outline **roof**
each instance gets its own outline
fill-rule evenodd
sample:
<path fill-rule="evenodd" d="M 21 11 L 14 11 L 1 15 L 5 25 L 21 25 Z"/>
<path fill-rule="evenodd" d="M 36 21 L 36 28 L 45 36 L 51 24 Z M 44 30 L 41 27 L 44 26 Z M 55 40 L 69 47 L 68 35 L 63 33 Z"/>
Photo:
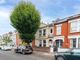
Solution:
<path fill-rule="evenodd" d="M 54 21 L 54 25 L 55 24 L 63 22 L 74 19 L 74 18 L 79 17 L 80 17 L 80 14 L 75 15 L 71 16 L 61 19 L 59 19 L 59 18 Z"/>
<path fill-rule="evenodd" d="M 44 25 L 39 28 L 40 29 L 47 27 L 53 27 L 53 23 L 48 24 Z"/>

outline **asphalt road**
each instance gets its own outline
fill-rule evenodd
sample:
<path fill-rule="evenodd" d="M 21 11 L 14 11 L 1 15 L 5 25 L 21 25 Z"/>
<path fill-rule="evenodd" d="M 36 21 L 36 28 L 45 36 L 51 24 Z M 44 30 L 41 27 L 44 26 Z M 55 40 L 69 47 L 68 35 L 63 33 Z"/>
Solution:
<path fill-rule="evenodd" d="M 48 57 L 40 56 L 33 53 L 34 54 L 21 55 L 23 54 L 17 54 L 13 52 L 9 51 L 0 51 L 0 60 L 54 60 L 50 57 L 51 58 Z"/>

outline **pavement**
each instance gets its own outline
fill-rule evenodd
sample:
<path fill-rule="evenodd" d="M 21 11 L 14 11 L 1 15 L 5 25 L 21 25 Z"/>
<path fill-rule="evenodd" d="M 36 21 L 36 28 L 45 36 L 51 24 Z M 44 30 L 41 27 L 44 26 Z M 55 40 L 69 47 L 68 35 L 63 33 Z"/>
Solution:
<path fill-rule="evenodd" d="M 53 55 L 53 53 L 49 53 L 45 52 L 34 51 L 34 54 L 38 56 L 45 57 L 50 60 L 54 60 Z"/>
<path fill-rule="evenodd" d="M 34 51 L 34 55 L 35 54 L 47 57 L 52 57 L 53 55 L 53 53 L 48 52 L 50 53 L 46 52 L 44 52 Z"/>
<path fill-rule="evenodd" d="M 12 51 L 0 51 L 0 60 L 53 60 L 53 58 L 51 57 L 52 56 L 46 53 L 33 51 L 35 52 L 32 54 L 27 55 L 17 54 Z"/>

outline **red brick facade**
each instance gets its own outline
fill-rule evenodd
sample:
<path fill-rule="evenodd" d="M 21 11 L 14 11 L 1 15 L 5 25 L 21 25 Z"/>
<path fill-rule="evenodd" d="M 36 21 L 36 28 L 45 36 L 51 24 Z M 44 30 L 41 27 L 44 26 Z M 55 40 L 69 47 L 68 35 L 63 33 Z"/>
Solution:
<path fill-rule="evenodd" d="M 80 16 L 74 16 L 72 17 L 73 16 L 66 18 L 67 19 L 61 22 L 58 22 L 54 23 L 54 33 L 53 33 L 55 38 L 56 36 L 58 40 L 58 36 L 63 36 L 64 37 L 64 41 L 63 42 L 62 47 L 66 48 L 70 48 L 70 42 L 71 44 L 69 37 L 70 36 L 75 36 L 79 35 L 79 39 L 80 37 L 80 31 L 78 32 L 73 32 L 71 33 L 70 31 L 71 27 L 71 23 L 68 22 L 71 21 L 75 20 L 76 22 L 77 18 L 79 21 L 80 17 Z M 56 32 L 57 34 L 56 28 L 57 30 L 57 25 L 60 25 L 61 23 L 61 35 L 57 35 Z M 76 29 L 78 28 L 77 26 Z M 77 25 L 77 24 L 76 23 L 76 25 Z M 55 41 L 56 41 L 56 40 L 55 39 Z"/>

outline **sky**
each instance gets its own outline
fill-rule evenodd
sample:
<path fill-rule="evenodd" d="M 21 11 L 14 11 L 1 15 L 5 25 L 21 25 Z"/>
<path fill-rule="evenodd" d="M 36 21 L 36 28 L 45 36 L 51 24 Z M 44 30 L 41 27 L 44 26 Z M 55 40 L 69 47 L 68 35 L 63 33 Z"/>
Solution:
<path fill-rule="evenodd" d="M 57 19 L 58 18 L 62 18 L 60 19 L 70 16 L 75 15 L 80 13 L 80 0 L 27 0 L 30 1 L 36 6 L 36 9 L 38 9 L 40 13 L 41 17 L 41 21 L 45 23 L 51 23 L 52 21 Z M 16 5 L 17 4 L 18 4 L 20 0 L 0 0 L 0 35 L 7 33 L 11 31 L 14 31 L 15 30 L 11 25 L 10 19 L 10 15 L 12 11 Z"/>

